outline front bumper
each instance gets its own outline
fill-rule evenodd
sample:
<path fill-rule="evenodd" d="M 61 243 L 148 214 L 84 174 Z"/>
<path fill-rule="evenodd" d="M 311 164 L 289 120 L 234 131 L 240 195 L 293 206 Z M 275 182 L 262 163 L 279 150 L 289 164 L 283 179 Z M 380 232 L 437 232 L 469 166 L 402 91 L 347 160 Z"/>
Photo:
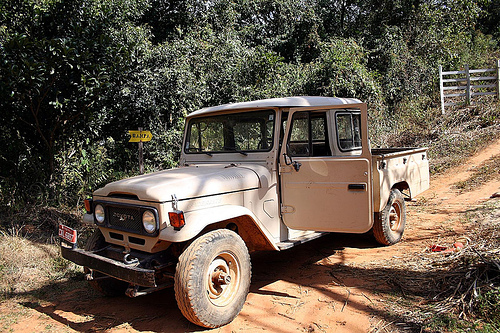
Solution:
<path fill-rule="evenodd" d="M 119 261 L 112 259 L 87 251 L 77 248 L 71 248 L 61 243 L 61 253 L 64 258 L 77 264 L 97 271 L 115 278 L 135 285 L 152 288 L 158 287 L 155 277 L 156 271 L 151 269 L 147 269 L 125 264 Z"/>

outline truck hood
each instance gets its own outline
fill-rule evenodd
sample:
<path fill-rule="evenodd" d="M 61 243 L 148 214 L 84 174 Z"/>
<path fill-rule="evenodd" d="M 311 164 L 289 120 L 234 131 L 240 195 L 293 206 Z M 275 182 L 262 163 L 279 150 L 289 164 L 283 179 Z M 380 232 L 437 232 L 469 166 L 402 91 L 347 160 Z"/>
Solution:
<path fill-rule="evenodd" d="M 195 165 L 162 171 L 130 178 L 110 183 L 104 187 L 95 191 L 93 195 L 103 197 L 111 195 L 133 195 L 137 196 L 139 200 L 159 202 L 164 202 L 171 201 L 174 194 L 180 200 L 225 193 L 253 189 L 262 187 L 262 183 L 268 184 L 270 178 L 270 174 L 267 168 L 257 165 L 237 165 L 218 164 L 214 165 Z"/>

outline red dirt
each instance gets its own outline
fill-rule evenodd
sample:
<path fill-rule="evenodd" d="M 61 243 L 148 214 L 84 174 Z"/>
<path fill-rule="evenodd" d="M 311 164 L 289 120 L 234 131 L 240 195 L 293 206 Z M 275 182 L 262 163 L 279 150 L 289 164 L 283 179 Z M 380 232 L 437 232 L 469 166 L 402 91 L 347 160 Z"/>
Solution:
<path fill-rule="evenodd" d="M 37 291 L 35 303 L 20 303 L 24 306 L 23 315 L 17 318 L 8 328 L 15 332 L 53 331 L 160 332 L 192 332 L 199 331 L 216 332 L 259 331 L 280 332 L 380 332 L 390 324 L 387 314 L 388 295 L 379 290 L 391 291 L 391 286 L 382 280 L 361 278 L 355 273 L 369 268 L 376 269 L 376 261 L 397 258 L 425 251 L 432 244 L 452 245 L 455 240 L 467 232 L 467 224 L 463 222 L 464 212 L 483 204 L 489 197 L 500 189 L 500 177 L 473 191 L 462 194 L 452 186 L 458 181 L 467 179 L 481 162 L 500 153 L 500 139 L 466 162 L 444 174 L 433 177 L 430 189 L 418 198 L 417 202 L 407 204 L 407 227 L 403 240 L 392 247 L 380 247 L 366 235 L 352 235 L 332 234 L 287 251 L 272 253 L 258 253 L 252 256 L 253 274 L 250 293 L 240 315 L 231 323 L 219 329 L 205 330 L 190 323 L 182 316 L 176 305 L 173 290 L 169 289 L 134 299 L 124 297 L 108 298 L 96 294 L 83 284 L 77 289 L 64 291 L 65 282 Z M 19 311 L 19 305 L 11 301 L 0 304 L 0 318 L 5 318 L 9 311 Z M 339 271 L 338 267 L 350 267 L 349 275 L 344 269 Z M 55 298 L 50 294 L 61 295 Z"/>

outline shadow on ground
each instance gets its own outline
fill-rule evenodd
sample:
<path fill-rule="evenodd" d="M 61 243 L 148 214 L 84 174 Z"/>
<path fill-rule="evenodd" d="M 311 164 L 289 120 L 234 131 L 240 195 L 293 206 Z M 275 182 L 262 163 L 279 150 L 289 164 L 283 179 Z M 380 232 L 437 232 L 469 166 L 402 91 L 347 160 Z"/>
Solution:
<path fill-rule="evenodd" d="M 362 288 L 380 293 L 388 293 L 394 296 L 413 297 L 432 297 L 432 295 L 422 295 L 426 292 L 409 295 L 392 280 L 383 277 L 410 276 L 416 272 L 402 271 L 397 268 L 390 269 L 364 268 L 343 265 L 342 251 L 345 247 L 356 248 L 374 248 L 379 246 L 367 235 L 329 234 L 319 239 L 283 252 L 262 252 L 252 255 L 252 284 L 249 293 L 273 297 L 288 297 L 292 299 L 296 296 L 273 289 L 271 285 L 277 281 L 284 281 L 316 290 L 328 298 L 342 303 L 346 301 L 345 293 L 336 292 L 325 286 L 332 283 L 347 288 L 353 287 L 360 288 L 359 281 L 363 281 Z M 11 296 L 29 296 L 30 301 L 21 304 L 31 308 L 76 331 L 83 332 L 103 331 L 121 327 L 134 329 L 138 331 L 169 332 L 196 332 L 205 330 L 192 324 L 185 319 L 177 307 L 173 289 L 168 289 L 137 298 L 117 297 L 111 298 L 102 296 L 92 290 L 83 280 L 83 274 L 63 282 L 56 282 L 29 293 Z M 349 307 L 371 314 L 388 322 L 405 323 L 406 332 L 421 332 L 421 327 L 405 318 L 391 315 L 384 309 L 349 300 Z M 245 318 L 264 330 L 276 330 L 266 326 L 266 322 L 258 318 Z M 334 254 L 341 262 L 332 263 L 327 259 Z"/>

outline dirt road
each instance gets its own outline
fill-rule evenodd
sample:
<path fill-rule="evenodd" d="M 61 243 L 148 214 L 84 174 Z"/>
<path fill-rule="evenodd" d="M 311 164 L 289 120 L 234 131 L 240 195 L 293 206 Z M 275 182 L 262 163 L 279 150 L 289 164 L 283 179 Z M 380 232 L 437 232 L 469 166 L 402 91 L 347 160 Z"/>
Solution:
<path fill-rule="evenodd" d="M 90 332 L 95 331 L 118 332 L 262 332 L 381 332 L 386 328 L 405 330 L 415 329 L 402 318 L 390 313 L 388 305 L 394 298 L 391 284 L 369 273 L 377 271 L 377 262 L 411 256 L 426 250 L 433 244 L 451 245 L 459 237 L 467 234 L 467 223 L 464 223 L 465 212 L 490 200 L 490 195 L 500 190 L 500 177 L 473 191 L 462 194 L 452 186 L 458 181 L 467 179 L 482 162 L 500 153 L 500 139 L 460 166 L 432 179 L 431 188 L 414 202 L 408 204 L 408 221 L 403 241 L 393 247 L 379 247 L 368 235 L 353 235 L 331 234 L 320 239 L 287 251 L 276 253 L 258 253 L 252 256 L 253 270 L 251 290 L 241 314 L 230 325 L 214 330 L 203 330 L 184 319 L 177 307 L 172 289 L 133 299 L 124 297 L 114 298 L 101 297 L 86 286 L 85 282 L 60 282 L 37 290 L 31 298 L 37 301 L 20 303 L 4 302 L 0 307 L 2 318 L 15 307 L 21 307 L 22 316 L 18 316 L 8 327 L 15 332 L 59 332 L 69 331 Z"/>

